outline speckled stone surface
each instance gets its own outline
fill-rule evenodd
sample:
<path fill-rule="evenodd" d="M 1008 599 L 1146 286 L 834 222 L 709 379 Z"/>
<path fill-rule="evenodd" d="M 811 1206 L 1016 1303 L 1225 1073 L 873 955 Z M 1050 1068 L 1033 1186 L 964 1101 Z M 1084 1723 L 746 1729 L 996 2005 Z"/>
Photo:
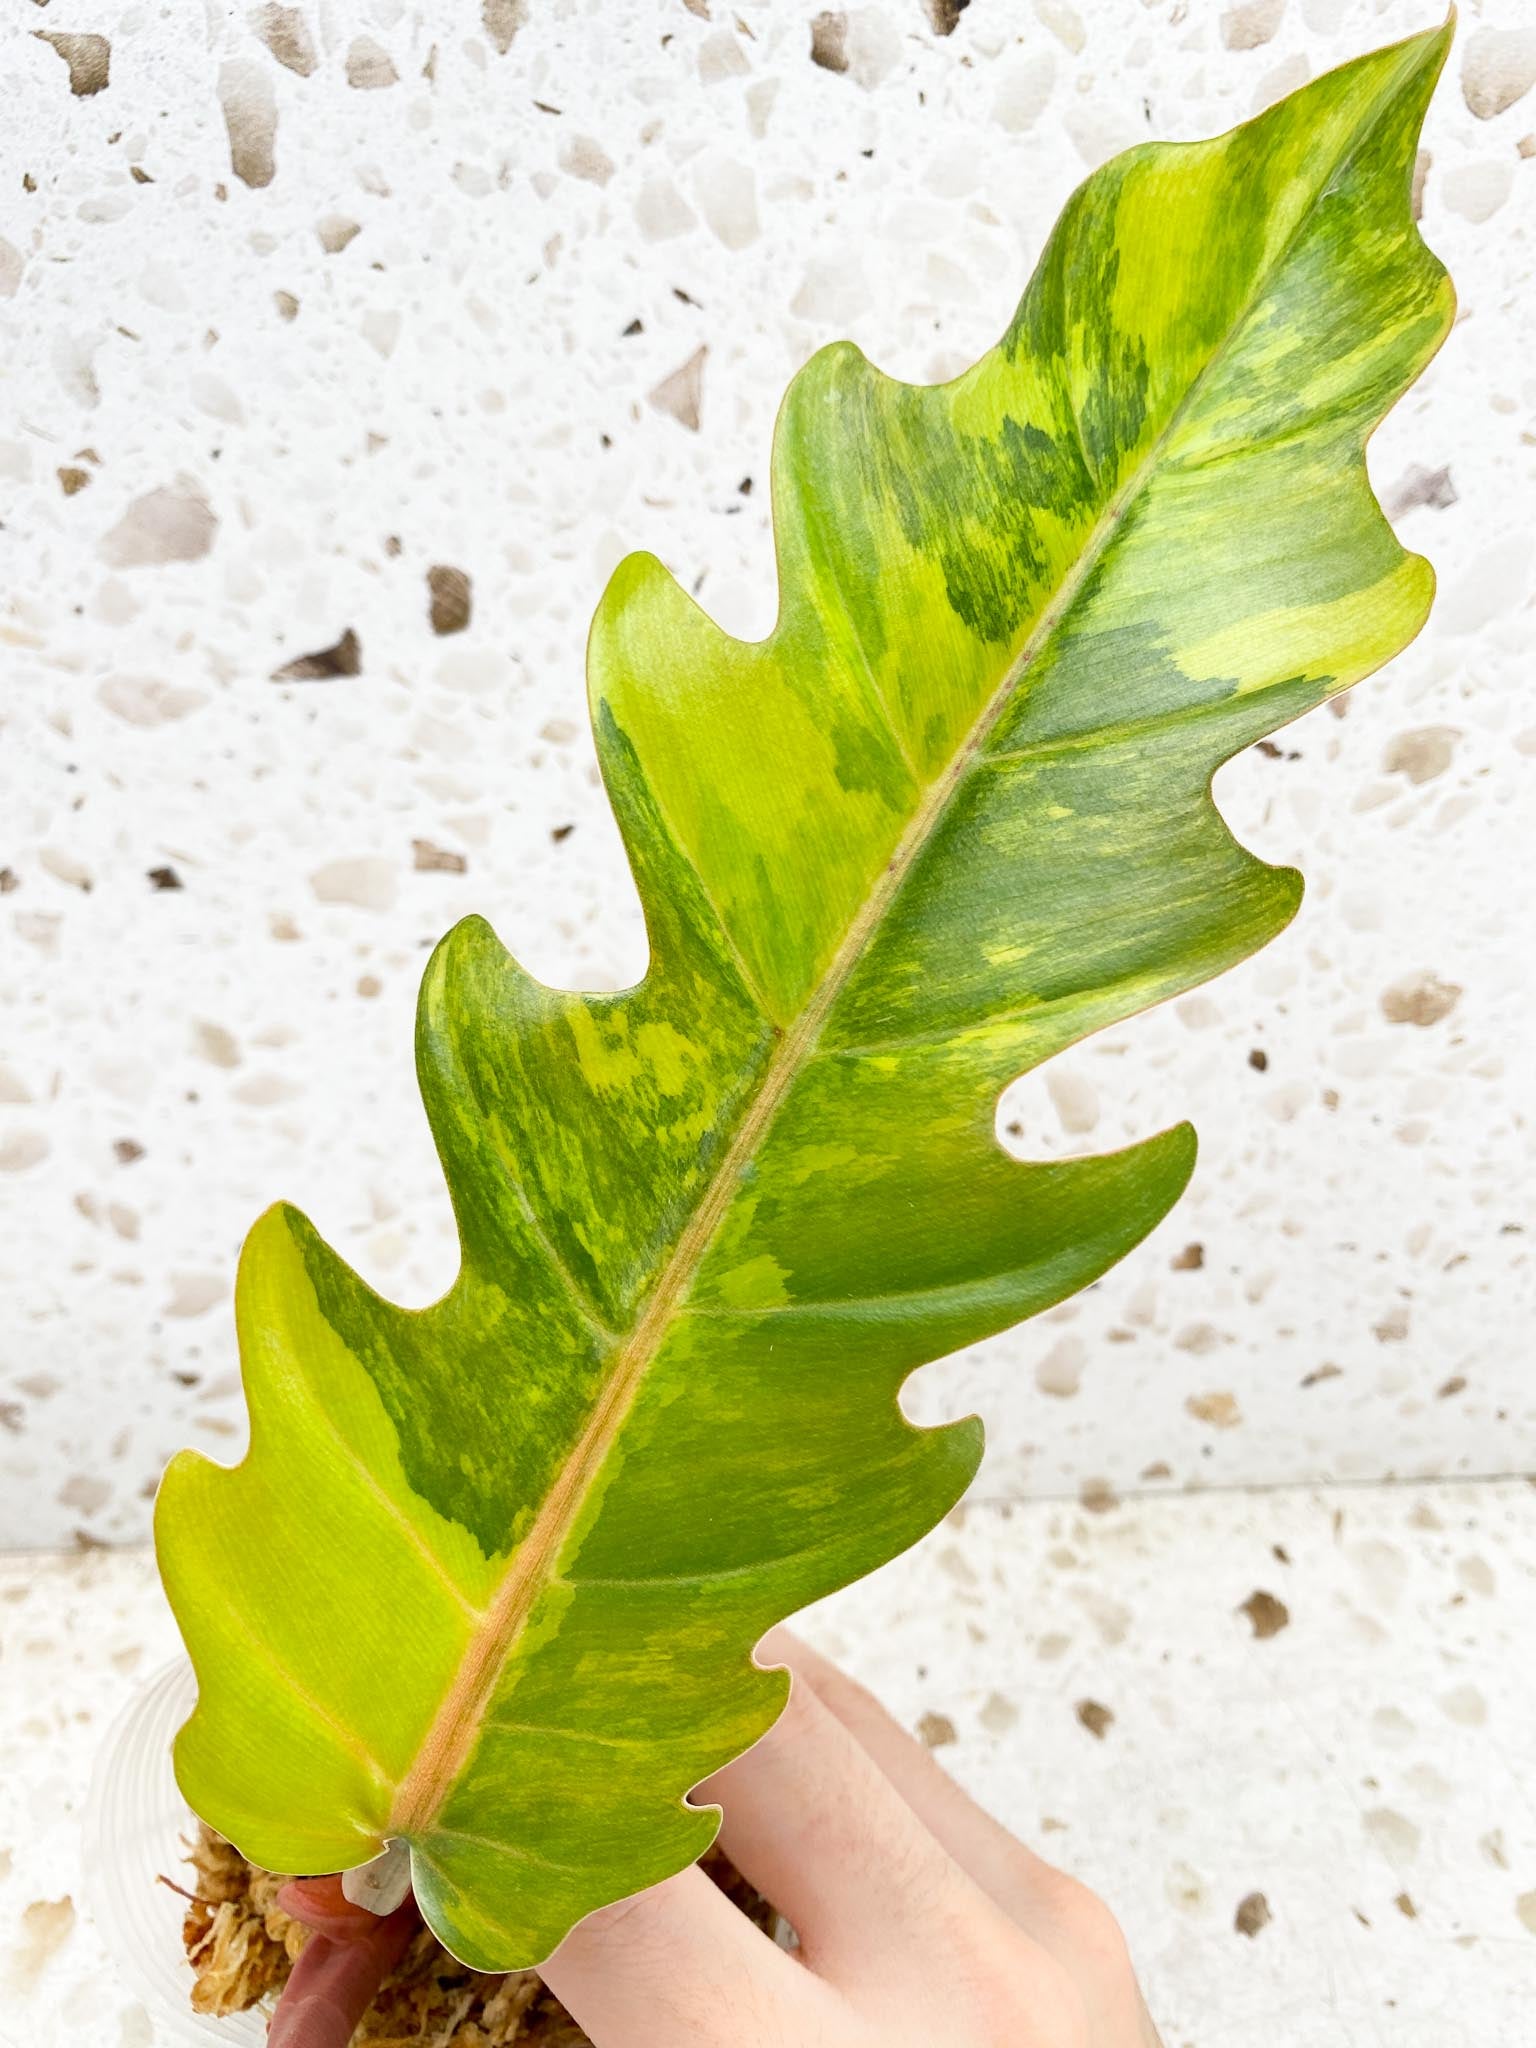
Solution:
<path fill-rule="evenodd" d="M 1527 2039 L 1536 1967 L 1536 1728 L 1530 1709 L 1536 1622 L 1536 1488 L 1508 1482 L 1145 1499 L 1097 1514 L 1056 1502 L 968 1508 L 885 1572 L 805 1616 L 804 1632 L 874 1686 L 993 1812 L 1109 1897 L 1127 1928 L 1169 2048 L 1512 2048 Z M 148 1554 L 137 1551 L 0 1559 L 0 2040 L 13 2048 L 153 2048 L 168 2038 L 124 1987 L 82 1905 L 79 1829 L 84 1787 L 103 1730 L 133 1689 L 176 1651 Z"/>
<path fill-rule="evenodd" d="M 644 935 L 592 764 L 579 677 L 586 618 L 623 550 L 654 548 L 727 626 L 760 633 L 775 604 L 765 484 L 771 417 L 786 380 L 814 346 L 843 334 L 908 378 L 950 374 L 1000 331 L 1059 206 L 1086 168 L 1138 137 L 1214 133 L 1335 60 L 1427 22 L 1428 1 L 978 0 L 962 13 L 903 0 L 849 9 L 836 70 L 811 60 L 811 6 L 754 0 L 496 0 L 443 13 L 394 0 L 206 10 L 57 0 L 0 28 L 0 316 L 5 324 L 0 855 L 0 1541 L 138 1540 L 163 1458 L 184 1440 L 232 1456 L 243 1438 L 228 1297 L 242 1230 L 276 1196 L 298 1200 L 373 1283 L 409 1302 L 435 1296 L 454 1267 L 450 1217 L 411 1077 L 411 1004 L 427 946 L 474 908 L 546 979 L 613 988 L 643 971 Z M 1222 984 L 1076 1050 L 1004 1100 L 1007 1140 L 1036 1155 L 1111 1145 L 1190 1114 L 1205 1144 L 1191 1195 L 1149 1244 L 1088 1297 L 927 1377 L 912 1396 L 923 1415 L 976 1405 L 990 1420 L 986 1498 L 1320 1478 L 1508 1472 L 1534 1464 L 1529 1059 L 1536 897 L 1511 882 L 1528 860 L 1536 711 L 1529 654 L 1536 387 L 1524 349 L 1536 212 L 1536 43 L 1525 0 L 1471 4 L 1425 140 L 1423 228 L 1459 281 L 1463 318 L 1442 356 L 1375 445 L 1378 485 L 1443 582 L 1433 625 L 1391 671 L 1224 773 L 1219 794 L 1240 837 L 1311 879 L 1293 930 Z"/>

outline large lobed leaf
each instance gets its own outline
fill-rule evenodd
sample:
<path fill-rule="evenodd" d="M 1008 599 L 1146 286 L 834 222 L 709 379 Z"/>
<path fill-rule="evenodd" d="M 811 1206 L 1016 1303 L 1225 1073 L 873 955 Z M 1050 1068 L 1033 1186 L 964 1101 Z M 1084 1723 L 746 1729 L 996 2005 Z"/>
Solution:
<path fill-rule="evenodd" d="M 896 1403 L 912 1368 L 1027 1317 L 1094 1279 L 1164 1215 L 1191 1171 L 1187 1126 L 1107 1158 L 1020 1165 L 995 1143 L 995 1100 L 1005 1083 L 1086 1034 L 1215 974 L 1273 937 L 1296 909 L 1301 882 L 1237 846 L 1209 797 L 1219 763 L 1391 657 L 1424 620 L 1432 573 L 1398 546 L 1366 483 L 1364 440 L 1446 333 L 1453 295 L 1409 219 L 1409 178 L 1421 116 L 1449 40 L 1445 29 L 1352 62 L 1215 142 L 1135 148 L 1095 173 L 1071 199 L 1002 344 L 948 386 L 896 384 L 843 344 L 813 358 L 786 397 L 772 459 L 781 616 L 761 644 L 726 637 L 648 555 L 625 561 L 601 601 L 589 652 L 598 749 L 648 919 L 650 972 L 621 995 L 566 994 L 533 982 L 478 919 L 459 925 L 433 956 L 420 1001 L 418 1070 L 463 1238 L 460 1278 L 430 1310 L 405 1313 L 368 1290 L 291 1207 L 269 1211 L 248 1240 L 236 1302 L 252 1445 L 233 1471 L 184 1452 L 166 1474 L 156 1517 L 163 1574 L 198 1672 L 199 1704 L 176 1744 L 178 1779 L 193 1806 L 259 1864 L 307 1873 L 353 1866 L 403 1837 L 425 1917 L 450 1950 L 482 1970 L 536 1963 L 586 1911 L 677 1871 L 708 1847 L 718 1819 L 684 1795 L 772 1723 L 788 1684 L 750 1656 L 769 1625 L 909 1546 L 960 1497 L 982 1450 L 975 1419 L 917 1431 Z"/>

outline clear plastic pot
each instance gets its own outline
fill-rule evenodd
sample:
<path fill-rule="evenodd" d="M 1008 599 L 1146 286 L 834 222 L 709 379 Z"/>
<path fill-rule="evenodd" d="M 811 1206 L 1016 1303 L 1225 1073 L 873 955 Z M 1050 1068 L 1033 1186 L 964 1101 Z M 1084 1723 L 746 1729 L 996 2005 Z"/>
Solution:
<path fill-rule="evenodd" d="M 187 1842 L 195 1836 L 196 1822 L 176 1786 L 171 1763 L 171 1740 L 196 1703 L 196 1685 L 190 1664 L 184 1658 L 165 1668 L 134 1696 L 109 1730 L 97 1759 L 83 1821 L 85 1895 L 93 1918 L 124 1987 L 142 2000 L 156 2021 L 156 2042 L 169 2048 L 258 2047 L 266 2040 L 266 2015 L 260 2008 L 220 2020 L 195 2013 L 188 2002 L 194 1975 L 186 1961 L 180 1929 L 187 1902 L 156 1879 L 162 1875 L 193 1889 L 193 1874 L 185 1859 Z"/>

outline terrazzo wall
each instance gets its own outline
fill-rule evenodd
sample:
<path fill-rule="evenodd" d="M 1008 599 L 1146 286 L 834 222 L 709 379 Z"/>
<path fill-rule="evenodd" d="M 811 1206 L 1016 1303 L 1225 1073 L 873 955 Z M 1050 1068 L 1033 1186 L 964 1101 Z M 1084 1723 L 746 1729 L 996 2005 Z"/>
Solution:
<path fill-rule="evenodd" d="M 182 1441 L 231 1458 L 243 1439 L 229 1295 L 242 1230 L 274 1196 L 294 1198 L 381 1290 L 424 1303 L 453 1273 L 451 1219 L 411 1077 L 412 998 L 427 948 L 457 916 L 479 909 L 542 978 L 619 988 L 644 969 L 640 919 L 594 770 L 580 687 L 585 621 L 621 553 L 649 547 L 734 631 L 761 634 L 775 609 L 765 479 L 772 415 L 787 377 L 822 341 L 849 334 L 884 368 L 916 380 L 953 374 L 997 335 L 1062 202 L 1087 169 L 1138 138 L 1215 133 L 1344 56 L 1427 23 L 1433 1 L 887 0 L 831 15 L 789 0 L 300 1 L 295 7 L 16 0 L 0 40 L 0 295 L 7 402 L 0 423 L 0 1203 L 0 1544 L 136 1539 L 163 1459 Z M 1529 882 L 1536 709 L 1530 659 L 1536 393 L 1530 350 L 1536 161 L 1536 36 L 1525 0 L 1473 0 L 1425 139 L 1421 224 L 1458 279 L 1463 312 L 1451 343 L 1373 447 L 1382 498 L 1442 578 L 1433 624 L 1393 669 L 1223 772 L 1217 795 L 1242 840 L 1307 872 L 1307 904 L 1281 941 L 1220 984 L 1081 1047 L 1004 1098 L 1007 1141 L 1038 1156 L 1105 1148 L 1190 1114 L 1204 1140 L 1194 1187 L 1173 1218 L 1101 1286 L 1046 1319 L 923 1375 L 913 1412 L 987 1414 L 986 1495 L 1524 1470 L 1536 1465 L 1530 1015 L 1536 918 Z"/>

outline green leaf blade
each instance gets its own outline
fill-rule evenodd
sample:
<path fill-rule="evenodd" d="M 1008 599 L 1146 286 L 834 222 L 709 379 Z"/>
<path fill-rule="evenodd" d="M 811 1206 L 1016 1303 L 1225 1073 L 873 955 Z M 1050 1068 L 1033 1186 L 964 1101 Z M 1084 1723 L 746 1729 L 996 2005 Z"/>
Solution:
<path fill-rule="evenodd" d="M 615 997 L 571 994 L 534 983 L 475 919 L 444 941 L 423 984 L 417 1064 L 464 1244 L 461 1277 L 432 1309 L 406 1313 L 374 1295 L 294 1211 L 273 1211 L 251 1235 L 236 1301 L 253 1446 L 233 1472 L 182 1454 L 156 1508 L 163 1573 L 199 1673 L 200 1703 L 176 1750 L 187 1797 L 256 1860 L 291 1871 L 342 1868 L 404 1836 L 426 1917 L 455 1954 L 485 1970 L 540 1961 L 581 1915 L 693 1861 L 715 1830 L 685 1793 L 772 1723 L 786 1683 L 749 1659 L 768 1625 L 904 1549 L 959 1498 L 981 1454 L 975 1421 L 916 1431 L 896 1403 L 912 1368 L 1050 1306 L 1100 1274 L 1161 1218 L 1189 1177 L 1194 1140 L 1183 1126 L 1108 1158 L 1020 1164 L 994 1142 L 998 1091 L 1070 1043 L 1244 959 L 1294 914 L 1301 883 L 1238 847 L 1209 797 L 1221 761 L 1389 659 L 1423 623 L 1430 571 L 1399 548 L 1368 489 L 1363 442 L 1449 326 L 1450 287 L 1411 224 L 1406 191 L 1421 117 L 1449 36 L 1443 30 L 1351 63 L 1214 143 L 1137 148 L 1091 177 L 1067 207 L 1004 343 L 954 384 L 923 390 L 886 380 L 845 344 L 813 358 L 786 398 L 773 453 L 781 617 L 762 643 L 732 641 L 646 556 L 618 570 L 595 619 L 589 663 L 600 758 L 645 910 L 652 957 L 645 982 Z"/>

